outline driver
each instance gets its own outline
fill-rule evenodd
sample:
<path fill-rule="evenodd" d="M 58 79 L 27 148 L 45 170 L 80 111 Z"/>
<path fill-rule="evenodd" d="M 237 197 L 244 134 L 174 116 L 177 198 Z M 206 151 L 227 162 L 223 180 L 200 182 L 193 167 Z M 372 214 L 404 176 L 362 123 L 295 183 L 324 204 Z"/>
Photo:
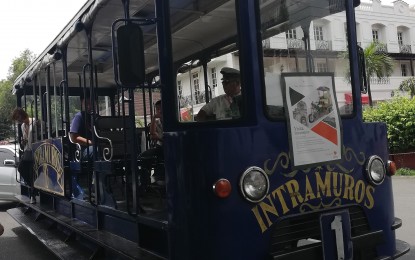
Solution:
<path fill-rule="evenodd" d="M 239 70 L 233 68 L 227 67 L 223 67 L 220 72 L 223 75 L 222 82 L 225 94 L 219 96 L 214 98 L 208 103 L 203 106 L 195 118 L 196 121 L 219 120 L 231 119 L 235 119 L 240 117 L 240 112 L 239 107 L 241 95 L 240 74 Z"/>

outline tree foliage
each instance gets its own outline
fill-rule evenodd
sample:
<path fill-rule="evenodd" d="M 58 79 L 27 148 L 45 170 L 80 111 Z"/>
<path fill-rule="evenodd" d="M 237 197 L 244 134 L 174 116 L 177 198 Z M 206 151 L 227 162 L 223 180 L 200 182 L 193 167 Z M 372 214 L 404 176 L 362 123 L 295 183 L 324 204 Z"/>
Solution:
<path fill-rule="evenodd" d="M 367 80 L 369 81 L 371 77 L 377 76 L 377 78 L 388 77 L 392 74 L 393 70 L 393 59 L 386 53 L 379 51 L 379 43 L 373 42 L 364 49 L 364 54 Z M 349 63 L 347 65 L 345 77 L 349 83 L 351 78 Z M 349 54 L 347 51 L 340 54 L 341 57 L 345 59 L 349 59 Z"/>
<path fill-rule="evenodd" d="M 415 95 L 415 77 L 411 77 L 407 79 L 406 79 L 400 83 L 399 90 L 408 92 L 409 93 L 411 98 L 413 98 Z"/>
<path fill-rule="evenodd" d="M 12 88 L 13 84 L 16 79 L 26 68 L 30 63 L 34 60 L 35 56 L 30 50 L 26 49 L 20 55 L 20 56 L 13 59 L 12 63 L 9 68 L 7 78 L 0 81 L 0 141 L 14 136 L 13 123 L 10 118 L 12 110 L 16 107 L 16 97 L 12 95 Z"/>
<path fill-rule="evenodd" d="M 373 42 L 364 49 L 365 62 L 367 77 L 369 78 L 375 76 L 378 78 L 388 77 L 392 74 L 393 70 L 393 59 L 389 56 L 385 52 L 379 51 L 379 43 Z"/>

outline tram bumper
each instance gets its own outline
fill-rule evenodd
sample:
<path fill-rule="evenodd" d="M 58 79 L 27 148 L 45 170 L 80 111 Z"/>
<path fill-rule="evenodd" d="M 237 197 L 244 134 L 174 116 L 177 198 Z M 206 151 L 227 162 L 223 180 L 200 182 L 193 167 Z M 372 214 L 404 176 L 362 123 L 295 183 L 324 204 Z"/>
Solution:
<path fill-rule="evenodd" d="M 385 233 L 381 230 L 370 230 L 367 220 L 362 210 L 358 207 L 351 207 L 344 211 L 328 212 L 315 212 L 310 214 L 306 214 L 283 220 L 274 227 L 271 244 L 271 259 L 279 260 L 284 259 L 343 259 L 365 260 L 368 259 L 396 259 L 405 254 L 410 250 L 409 244 L 400 240 L 396 240 L 396 249 L 393 255 L 381 256 L 377 254 L 376 247 L 381 246 L 385 240 Z M 344 234 L 341 248 L 337 245 L 339 244 L 335 236 L 324 236 L 325 229 L 333 233 L 335 228 L 333 225 L 332 218 L 327 222 L 323 222 L 324 215 L 338 216 L 341 214 L 348 215 L 351 219 L 343 219 Z M 396 218 L 391 228 L 393 230 L 398 228 L 402 225 L 402 221 Z M 345 252 L 339 256 L 337 252 Z M 349 231 L 346 230 L 349 226 Z"/>
<path fill-rule="evenodd" d="M 300 249 L 295 251 L 277 255 L 273 255 L 272 259 L 276 260 L 289 259 L 321 259 L 322 253 L 322 249 L 321 244 L 319 245 L 315 244 L 315 245 L 305 248 Z M 392 256 L 379 256 L 374 259 L 378 260 L 386 260 L 397 259 L 404 255 L 410 251 L 410 245 L 406 242 L 396 239 L 396 253 Z M 377 238 L 380 234 L 378 232 L 382 233 L 381 231 L 377 231 L 372 234 L 367 234 L 367 235 L 356 238 L 356 240 L 367 240 L 357 248 L 356 246 L 352 249 L 357 250 L 359 247 L 359 250 L 364 250 L 365 246 L 372 246 L 372 243 L 365 243 L 369 240 L 373 238 Z M 358 258 L 361 259 L 367 259 L 365 258 Z M 351 240 L 354 241 L 354 239 Z"/>

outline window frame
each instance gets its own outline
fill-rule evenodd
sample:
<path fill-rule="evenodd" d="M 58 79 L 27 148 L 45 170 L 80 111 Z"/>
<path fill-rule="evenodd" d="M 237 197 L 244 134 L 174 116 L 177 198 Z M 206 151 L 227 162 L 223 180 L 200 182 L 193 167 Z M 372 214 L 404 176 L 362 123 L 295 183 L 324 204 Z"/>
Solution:
<path fill-rule="evenodd" d="M 286 32 L 286 38 L 289 39 L 297 39 L 297 33 L 296 28 L 292 29 L 291 29 Z"/>
<path fill-rule="evenodd" d="M 372 28 L 372 41 L 376 43 L 380 42 L 379 41 L 379 30 L 375 29 Z"/>
<path fill-rule="evenodd" d="M 397 35 L 398 43 L 399 45 L 403 45 L 403 33 L 399 31 L 398 30 Z"/>
<path fill-rule="evenodd" d="M 324 33 L 323 26 L 321 25 L 314 25 L 313 28 L 314 36 L 314 40 L 319 41 L 324 41 Z"/>
<path fill-rule="evenodd" d="M 407 73 L 407 64 L 403 63 L 400 64 L 401 70 L 401 75 L 402 77 L 406 77 L 408 76 Z"/>

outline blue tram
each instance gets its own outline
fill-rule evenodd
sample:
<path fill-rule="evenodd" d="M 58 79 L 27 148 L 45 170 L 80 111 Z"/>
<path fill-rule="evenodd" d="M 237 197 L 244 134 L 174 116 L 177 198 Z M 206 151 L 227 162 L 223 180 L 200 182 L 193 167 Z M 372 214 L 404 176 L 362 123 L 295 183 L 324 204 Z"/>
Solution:
<path fill-rule="evenodd" d="M 13 87 L 18 106 L 25 108 L 32 117 L 45 123 L 33 144 L 33 168 L 30 175 L 20 177 L 21 190 L 20 205 L 8 211 L 16 220 L 30 228 L 49 249 L 62 259 L 298 259 L 395 259 L 409 251 L 408 244 L 395 238 L 395 231 L 403 223 L 394 215 L 392 184 L 393 162 L 388 161 L 387 130 L 384 123 L 363 123 L 360 93 L 366 89 L 362 55 L 357 44 L 354 8 L 361 3 L 356 0 L 197 0 L 89 0 L 39 56 L 16 80 Z M 154 101 L 162 98 L 162 156 L 144 156 L 152 146 L 150 132 Z M 71 121 L 77 111 L 83 113 L 87 146 L 72 138 Z M 201 115 L 215 109 L 230 109 L 236 105 L 237 113 L 220 117 L 217 111 L 203 121 Z M 329 31 L 328 23 L 341 24 L 345 31 Z M 346 104 L 343 95 L 352 92 L 353 102 Z M 234 84 L 237 93 L 229 95 L 227 84 Z M 226 76 L 231 70 L 238 76 L 230 79 Z M 330 34 L 332 41 L 325 40 Z"/>

